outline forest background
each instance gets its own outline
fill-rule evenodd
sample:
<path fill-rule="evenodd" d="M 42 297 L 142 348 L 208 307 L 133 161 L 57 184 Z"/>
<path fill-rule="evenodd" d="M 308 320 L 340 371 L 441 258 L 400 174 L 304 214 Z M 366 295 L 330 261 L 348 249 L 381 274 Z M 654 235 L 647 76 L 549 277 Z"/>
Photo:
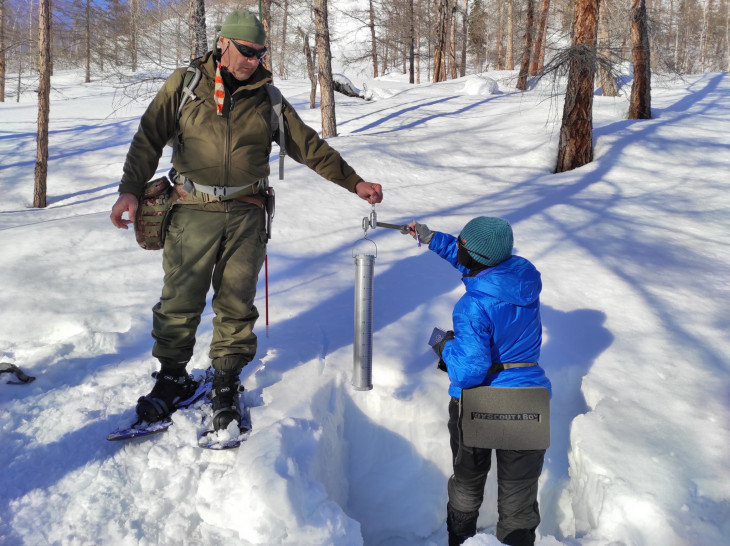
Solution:
<path fill-rule="evenodd" d="M 315 108 L 319 84 L 322 138 L 337 136 L 334 90 L 358 96 L 362 93 L 348 82 L 346 90 L 333 76 L 332 41 L 339 42 L 337 65 L 371 71 L 372 77 L 400 70 L 414 86 L 424 81 L 436 83 L 490 70 L 513 70 L 519 65 L 515 88 L 524 92 L 543 75 L 568 77 L 555 173 L 566 172 L 593 161 L 592 106 L 595 86 L 603 96 L 618 96 L 624 61 L 629 60 L 632 74 L 628 119 L 651 119 L 651 70 L 685 73 L 727 70 L 730 60 L 730 0 L 623 0 L 398 0 L 387 2 L 372 0 L 341 0 L 329 7 L 329 0 L 228 2 L 206 4 L 204 0 L 153 2 L 109 0 L 37 0 L 37 19 L 32 0 L 0 0 L 0 102 L 5 102 L 9 65 L 17 67 L 14 88 L 17 101 L 29 84 L 38 94 L 38 118 L 33 207 L 45 208 L 51 79 L 54 68 L 85 68 L 85 83 L 91 82 L 92 73 L 107 78 L 116 73 L 121 82 L 126 82 L 130 71 L 140 77 L 124 85 L 125 93 L 137 100 L 159 87 L 158 79 L 204 53 L 213 45 L 219 23 L 233 9 L 256 9 L 267 31 L 265 66 L 282 79 L 301 76 L 304 67 L 311 83 L 310 108 Z M 331 10 L 336 18 L 348 18 L 347 33 L 331 36 L 328 19 Z M 365 28 L 370 40 L 352 38 Z"/>
<path fill-rule="evenodd" d="M 38 87 L 39 2 L 50 4 L 50 45 L 54 69 L 86 67 L 86 79 L 106 77 L 115 72 L 137 71 L 141 66 L 158 65 L 161 76 L 211 47 L 215 27 L 231 9 L 261 10 L 269 28 L 269 65 L 277 78 L 302 77 L 308 73 L 307 52 L 313 55 L 315 9 L 323 0 L 255 0 L 251 1 L 155 0 L 0 0 L 0 102 L 17 100 L 26 89 Z M 390 72 L 412 73 L 412 83 L 440 81 L 493 69 L 511 70 L 521 65 L 527 36 L 534 49 L 530 63 L 530 76 L 542 72 L 544 62 L 566 46 L 574 32 L 575 0 L 329 0 L 329 12 L 351 18 L 355 25 L 369 29 L 370 43 L 347 43 L 344 65 L 367 66 L 373 77 Z M 598 54 L 605 62 L 616 65 L 631 58 L 632 9 L 645 3 L 652 71 L 690 73 L 727 71 L 730 64 L 730 0 L 576 0 L 601 7 L 598 25 Z M 347 40 L 347 36 L 334 36 L 335 40 Z"/>

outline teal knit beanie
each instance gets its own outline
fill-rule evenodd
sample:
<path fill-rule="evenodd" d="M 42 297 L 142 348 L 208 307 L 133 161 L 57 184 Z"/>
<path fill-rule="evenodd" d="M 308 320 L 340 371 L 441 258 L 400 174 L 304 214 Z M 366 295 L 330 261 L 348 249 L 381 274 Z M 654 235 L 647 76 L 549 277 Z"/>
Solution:
<path fill-rule="evenodd" d="M 510 224 L 505 220 L 498 218 L 481 216 L 470 220 L 465 226 L 459 236 L 460 241 L 463 247 L 475 261 L 487 266 L 495 266 L 511 257 L 513 245 L 513 233 Z"/>
<path fill-rule="evenodd" d="M 230 13 L 226 18 L 222 26 L 217 28 L 220 37 L 250 42 L 261 45 L 265 45 L 266 33 L 263 25 L 256 16 L 249 12 L 244 10 L 237 10 Z"/>

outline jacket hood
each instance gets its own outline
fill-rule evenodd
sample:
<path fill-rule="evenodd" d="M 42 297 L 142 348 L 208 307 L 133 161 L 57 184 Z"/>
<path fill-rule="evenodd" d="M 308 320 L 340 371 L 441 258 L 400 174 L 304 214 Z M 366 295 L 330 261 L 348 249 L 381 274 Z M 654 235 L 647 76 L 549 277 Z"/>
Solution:
<path fill-rule="evenodd" d="M 531 262 L 519 256 L 512 257 L 494 267 L 479 273 L 473 277 L 464 277 L 463 281 L 468 292 L 475 292 L 487 295 L 517 306 L 528 306 L 538 300 L 542 287 L 540 273 Z"/>

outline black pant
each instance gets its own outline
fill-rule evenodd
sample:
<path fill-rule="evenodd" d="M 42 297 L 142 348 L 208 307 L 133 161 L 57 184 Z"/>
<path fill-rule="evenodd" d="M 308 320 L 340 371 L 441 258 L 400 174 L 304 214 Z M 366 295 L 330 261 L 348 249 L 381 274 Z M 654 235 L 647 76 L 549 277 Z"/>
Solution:
<path fill-rule="evenodd" d="M 545 450 L 495 450 L 497 462 L 498 496 L 498 521 L 496 535 L 499 540 L 508 544 L 534 544 L 534 532 L 540 521 L 537 498 L 538 483 L 544 460 Z M 461 425 L 459 417 L 459 399 L 452 398 L 449 405 L 449 421 L 448 425 L 453 459 L 453 473 L 448 484 L 449 501 L 447 519 L 451 544 L 457 544 L 476 533 L 476 525 L 479 509 L 482 503 L 487 476 L 491 466 L 491 449 L 476 448 L 464 446 L 461 440 Z"/>

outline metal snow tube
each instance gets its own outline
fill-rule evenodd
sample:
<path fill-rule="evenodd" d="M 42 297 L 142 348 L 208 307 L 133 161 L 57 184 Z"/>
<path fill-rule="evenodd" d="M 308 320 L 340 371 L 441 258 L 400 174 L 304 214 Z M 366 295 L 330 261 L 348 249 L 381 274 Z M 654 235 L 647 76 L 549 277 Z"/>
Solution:
<path fill-rule="evenodd" d="M 371 254 L 358 254 L 354 257 L 356 266 L 355 281 L 354 318 L 354 338 L 353 387 L 357 390 L 369 390 L 373 389 L 372 378 L 372 336 L 373 314 L 373 281 L 375 256 Z"/>

